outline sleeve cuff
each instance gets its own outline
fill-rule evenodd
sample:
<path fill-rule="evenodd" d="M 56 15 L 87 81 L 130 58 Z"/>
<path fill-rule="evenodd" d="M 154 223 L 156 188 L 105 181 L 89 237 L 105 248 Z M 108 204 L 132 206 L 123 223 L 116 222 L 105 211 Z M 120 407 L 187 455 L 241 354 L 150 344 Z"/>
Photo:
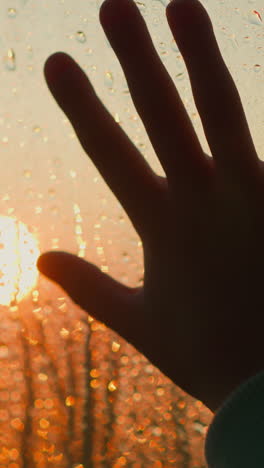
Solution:
<path fill-rule="evenodd" d="M 264 371 L 246 381 L 233 392 L 230 395 L 217 412 L 208 430 L 205 443 L 205 456 L 209 468 L 264 468 Z"/>

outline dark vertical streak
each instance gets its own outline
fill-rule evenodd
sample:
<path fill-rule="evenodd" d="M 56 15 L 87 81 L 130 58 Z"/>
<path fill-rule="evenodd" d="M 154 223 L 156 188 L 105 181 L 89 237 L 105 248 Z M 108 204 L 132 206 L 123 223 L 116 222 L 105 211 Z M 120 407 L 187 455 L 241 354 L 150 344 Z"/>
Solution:
<path fill-rule="evenodd" d="M 94 426 L 93 421 L 94 413 L 94 409 L 92 392 L 90 384 L 91 380 L 90 372 L 91 368 L 91 342 L 92 332 L 89 326 L 87 333 L 85 351 L 85 362 L 86 384 L 86 398 L 84 406 L 83 423 L 84 430 L 83 437 L 83 464 L 85 468 L 94 468 L 93 459 L 93 446 Z"/>
<path fill-rule="evenodd" d="M 119 386 L 117 388 L 114 392 L 110 392 L 107 387 L 106 391 L 107 393 L 108 410 L 108 414 L 109 422 L 104 426 L 105 436 L 104 446 L 105 452 L 104 451 L 105 461 L 105 468 L 110 468 L 108 467 L 114 465 L 114 459 L 107 459 L 107 448 L 110 444 L 111 440 L 115 435 L 113 431 L 115 421 L 116 417 L 115 410 L 115 404 L 118 398 Z M 117 364 L 117 360 L 113 359 L 109 359 L 109 369 L 111 367 L 112 373 L 111 380 L 116 380 L 118 383 L 119 372 L 119 368 Z M 113 333 L 112 331 L 108 330 L 108 333 Z M 112 339 L 113 341 L 113 336 Z"/>
<path fill-rule="evenodd" d="M 24 352 L 24 376 L 26 385 L 28 406 L 25 409 L 24 430 L 22 440 L 21 454 L 22 464 L 23 468 L 28 468 L 30 465 L 30 460 L 27 453 L 29 449 L 27 445 L 28 440 L 32 431 L 31 417 L 30 410 L 34 405 L 34 398 L 33 387 L 30 369 L 30 353 L 28 348 L 28 344 L 26 339 L 22 331 L 21 335 L 22 339 L 22 344 Z"/>
<path fill-rule="evenodd" d="M 42 322 L 41 321 L 40 330 L 42 344 L 44 351 L 49 358 L 49 371 L 50 373 L 53 377 L 54 381 L 54 385 L 56 389 L 56 391 L 63 405 L 65 404 L 65 395 L 63 394 L 63 390 L 60 386 L 58 380 L 58 370 L 56 366 L 56 363 L 54 363 L 53 358 L 46 343 L 45 330 L 44 330 Z M 69 468 L 70 468 L 74 465 L 72 463 L 70 451 L 68 450 L 68 446 L 67 441 L 64 445 L 64 451 L 66 458 L 69 462 Z M 70 435 L 68 432 L 68 436 Z"/>
<path fill-rule="evenodd" d="M 69 387 L 70 395 L 72 395 L 75 401 L 76 395 L 75 382 L 73 369 L 74 365 L 71 358 L 72 354 L 72 341 L 70 338 L 69 342 L 70 346 L 67 354 L 68 358 L 67 360 L 68 364 L 69 374 Z M 69 406 L 68 409 L 68 434 L 70 443 L 73 441 L 74 437 L 74 432 L 75 414 L 76 414 L 75 410 L 75 406 Z M 73 464 L 71 450 L 68 450 L 70 458 L 69 467 L 70 468 L 72 468 Z"/>

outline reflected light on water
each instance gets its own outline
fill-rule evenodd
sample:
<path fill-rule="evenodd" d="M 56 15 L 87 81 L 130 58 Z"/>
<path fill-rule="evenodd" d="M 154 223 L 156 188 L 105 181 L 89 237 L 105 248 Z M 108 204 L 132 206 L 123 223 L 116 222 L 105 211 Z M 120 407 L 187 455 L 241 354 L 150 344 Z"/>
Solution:
<path fill-rule="evenodd" d="M 4 216 L 0 216 L 0 304 L 9 306 L 11 303 L 21 301 L 32 289 L 36 284 L 38 277 L 38 271 L 36 265 L 37 259 L 40 253 L 37 244 L 38 243 L 25 224 L 14 218 Z"/>

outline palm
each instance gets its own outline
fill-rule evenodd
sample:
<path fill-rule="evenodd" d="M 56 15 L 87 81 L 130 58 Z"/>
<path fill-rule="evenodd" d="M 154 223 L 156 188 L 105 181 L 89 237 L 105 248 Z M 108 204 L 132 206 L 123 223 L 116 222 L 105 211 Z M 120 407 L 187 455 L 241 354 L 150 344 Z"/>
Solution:
<path fill-rule="evenodd" d="M 175 212 L 176 199 L 168 200 L 157 217 L 157 230 L 153 237 L 155 241 L 144 249 L 145 267 L 144 291 L 140 292 L 145 318 L 141 334 L 137 332 L 137 346 L 167 375 L 182 388 L 214 409 L 232 390 L 244 380 L 262 369 L 264 356 L 262 349 L 261 329 L 263 324 L 262 313 L 264 302 L 261 285 L 261 275 L 264 257 L 261 242 L 264 234 L 263 203 L 263 183 L 250 198 L 246 192 L 244 201 L 241 194 L 226 192 L 222 183 L 223 193 L 218 189 L 222 184 L 217 182 L 217 174 L 211 174 L 210 185 L 203 194 L 198 194 L 183 205 L 184 212 Z"/>
<path fill-rule="evenodd" d="M 182 53 L 189 73 L 195 102 L 200 115 L 213 158 L 206 157 L 204 153 L 172 80 L 158 58 L 143 20 L 132 0 L 124 0 L 118 4 L 110 0 L 101 6 L 100 16 L 102 24 L 124 70 L 133 100 L 166 174 L 166 179 L 158 177 L 151 169 L 99 100 L 85 75 L 69 56 L 59 53 L 51 57 L 46 64 L 45 71 L 48 84 L 57 101 L 70 119 L 81 143 L 112 190 L 123 205 L 143 242 L 145 267 L 144 288 L 130 289 L 103 274 L 94 266 L 72 255 L 58 252 L 45 254 L 39 261 L 41 271 L 62 285 L 75 301 L 97 318 L 103 321 L 138 348 L 169 377 L 185 390 L 214 409 L 234 386 L 262 367 L 258 333 L 264 300 L 260 292 L 260 271 L 264 260 L 261 246 L 264 230 L 262 218 L 263 200 L 262 164 L 257 157 L 237 90 L 219 52 L 209 17 L 198 0 L 194 0 L 167 10 L 170 27 Z M 189 26 L 192 17 L 192 37 L 186 33 L 186 21 Z M 208 54 L 201 55 L 202 46 L 207 46 Z M 250 339 L 250 352 L 243 345 Z M 135 34 L 141 47 L 136 47 L 134 41 Z M 86 295 L 86 284 L 93 293 Z M 192 39 L 199 36 L 199 44 Z M 250 323 L 249 312 L 254 319 Z"/>

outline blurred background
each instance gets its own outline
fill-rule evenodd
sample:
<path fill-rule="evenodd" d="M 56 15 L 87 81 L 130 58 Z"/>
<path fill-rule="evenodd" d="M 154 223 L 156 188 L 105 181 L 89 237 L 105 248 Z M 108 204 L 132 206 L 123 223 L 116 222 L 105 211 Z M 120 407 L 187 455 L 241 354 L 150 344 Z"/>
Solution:
<path fill-rule="evenodd" d="M 142 285 L 144 273 L 141 242 L 122 207 L 82 149 L 69 122 L 50 95 L 43 76 L 43 67 L 47 58 L 56 51 L 64 51 L 71 55 L 85 71 L 103 102 L 158 174 L 164 174 L 133 105 L 123 72 L 99 22 L 100 1 L 86 0 L 2 0 L 0 8 L 0 48 L 1 52 L 0 81 L 0 327 L 0 468 L 88 468 L 150 467 L 205 468 L 204 439 L 213 415 L 201 402 L 195 400 L 174 385 L 131 346 L 110 330 L 73 304 L 61 289 L 38 274 L 35 264 L 39 253 L 48 250 L 66 250 L 87 259 L 129 287 Z M 201 0 L 211 18 L 221 51 L 238 87 L 259 156 L 263 158 L 264 136 L 263 128 L 264 10 L 262 0 Z M 185 65 L 167 24 L 165 13 L 166 1 L 143 0 L 136 3 L 148 26 L 158 53 L 174 80 L 206 153 L 210 153 L 193 99 Z"/>

